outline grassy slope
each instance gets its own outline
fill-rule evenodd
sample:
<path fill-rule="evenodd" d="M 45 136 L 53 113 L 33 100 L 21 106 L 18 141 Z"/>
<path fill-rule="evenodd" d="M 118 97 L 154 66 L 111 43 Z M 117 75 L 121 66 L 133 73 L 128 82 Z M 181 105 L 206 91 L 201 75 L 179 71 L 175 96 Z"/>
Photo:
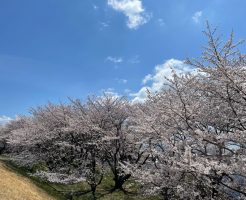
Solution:
<path fill-rule="evenodd" d="M 6 167 L 3 163 L 0 163 L 0 199 L 7 200 L 53 200 L 54 198 L 50 196 L 45 192 L 36 186 L 28 179 L 20 175 L 18 175 L 11 170 Z"/>
<path fill-rule="evenodd" d="M 88 200 L 93 199 L 91 194 L 89 191 L 89 186 L 84 182 L 69 185 L 49 183 L 43 181 L 38 178 L 34 177 L 30 177 L 28 174 L 29 170 L 25 168 L 18 167 L 7 159 L 3 157 L 0 157 L 0 160 L 2 160 L 2 164 L 0 161 L 0 169 L 3 169 L 4 173 L 12 175 L 12 180 L 6 182 L 2 175 L 2 171 L 0 171 L 0 178 L 1 176 L 0 185 L 0 199 L 10 200 L 17 200 L 21 199 L 26 200 L 52 199 L 67 200 L 68 196 L 67 195 L 71 192 L 81 191 L 85 193 L 85 194 L 78 196 L 73 196 L 73 200 Z M 97 198 L 101 200 L 125 200 L 123 199 L 132 200 L 158 200 L 161 198 L 157 196 L 147 197 L 141 196 L 138 192 L 139 186 L 132 180 L 125 182 L 125 188 L 131 193 L 125 194 L 121 191 L 116 191 L 112 193 L 109 192 L 113 185 L 112 176 L 108 175 L 104 177 L 104 178 L 101 184 L 97 189 Z M 5 183 L 9 183 L 9 188 L 8 191 L 17 191 L 17 193 L 25 190 L 26 197 L 16 198 L 14 196 L 10 196 L 11 198 L 6 197 L 2 198 L 1 193 L 2 189 L 2 185 L 7 184 Z M 18 184 L 10 184 L 12 182 L 17 182 L 17 180 L 25 182 L 27 184 L 27 188 L 30 188 L 30 191 L 22 189 L 19 191 Z M 37 195 L 46 195 L 46 196 L 38 198 L 33 197 L 31 193 L 34 188 L 36 192 L 37 190 Z M 44 191 L 45 191 L 52 196 L 52 198 L 47 195 Z"/>

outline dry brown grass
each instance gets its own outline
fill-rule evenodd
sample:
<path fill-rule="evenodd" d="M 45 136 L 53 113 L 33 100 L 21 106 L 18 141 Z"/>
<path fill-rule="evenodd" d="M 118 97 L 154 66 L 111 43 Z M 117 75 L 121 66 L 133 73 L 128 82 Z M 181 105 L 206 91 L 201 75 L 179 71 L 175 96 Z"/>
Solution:
<path fill-rule="evenodd" d="M 20 175 L 18 175 L 10 170 L 2 163 L 0 163 L 0 199 L 3 200 L 53 200 L 55 199 L 51 197 L 42 190 L 33 184 L 31 181 L 24 177 Z"/>

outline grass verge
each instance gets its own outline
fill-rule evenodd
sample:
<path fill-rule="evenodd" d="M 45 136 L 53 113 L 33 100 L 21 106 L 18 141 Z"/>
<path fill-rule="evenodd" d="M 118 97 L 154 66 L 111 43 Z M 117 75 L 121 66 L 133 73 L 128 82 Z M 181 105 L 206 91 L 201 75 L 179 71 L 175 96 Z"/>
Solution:
<path fill-rule="evenodd" d="M 48 199 L 67 200 L 71 199 L 74 200 L 88 200 L 93 199 L 90 189 L 89 185 L 85 182 L 81 182 L 76 184 L 59 184 L 46 182 L 41 179 L 37 177 L 30 176 L 29 174 L 32 170 L 27 168 L 18 166 L 5 157 L 0 157 L 1 162 L 0 167 L 4 162 L 5 169 L 7 169 L 10 173 L 17 174 L 16 176 L 18 176 L 28 180 L 31 185 L 37 186 L 37 188 L 41 188 L 42 192 L 43 190 L 51 196 L 44 200 Z M 157 200 L 161 199 L 159 195 L 149 197 L 151 196 L 146 197 L 139 194 L 139 185 L 132 179 L 127 181 L 124 186 L 128 192 L 127 194 L 121 191 L 114 191 L 112 194 L 110 191 L 113 187 L 112 174 L 111 176 L 109 172 L 104 178 L 101 184 L 98 186 L 96 194 L 97 198 L 101 200 L 126 200 L 124 199 L 131 200 Z M 32 200 L 37 200 L 33 198 Z M 15 187 L 13 184 L 13 188 Z"/>

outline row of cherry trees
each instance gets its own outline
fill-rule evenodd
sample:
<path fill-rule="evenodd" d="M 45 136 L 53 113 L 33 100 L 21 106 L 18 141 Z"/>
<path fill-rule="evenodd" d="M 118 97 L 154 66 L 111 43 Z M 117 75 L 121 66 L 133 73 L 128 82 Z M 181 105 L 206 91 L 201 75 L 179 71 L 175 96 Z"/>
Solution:
<path fill-rule="evenodd" d="M 124 98 L 120 98 L 109 95 L 105 95 L 101 97 L 90 97 L 85 104 L 78 100 L 69 100 L 72 102 L 67 105 L 60 104 L 60 105 L 51 104 L 31 110 L 31 117 L 20 117 L 16 120 L 8 124 L 2 131 L 7 138 L 10 152 L 15 161 L 23 165 L 28 165 L 43 164 L 45 169 L 35 174 L 37 175 L 46 178 L 50 181 L 55 182 L 61 182 L 65 183 L 86 180 L 91 187 L 94 196 L 97 186 L 101 183 L 105 171 L 111 170 L 115 184 L 112 190 L 119 189 L 123 189 L 122 185 L 131 176 L 120 169 L 120 164 L 128 160 L 134 152 L 127 121 L 131 113 L 129 102 Z"/>
<path fill-rule="evenodd" d="M 42 163 L 45 167 L 35 174 L 44 177 L 50 181 L 59 182 L 78 182 L 86 179 L 95 197 L 96 188 L 110 169 L 115 183 L 113 190 L 118 189 L 124 190 L 123 185 L 131 177 L 140 183 L 144 192 L 149 195 L 158 192 L 165 199 L 246 199 L 246 78 L 245 57 L 237 49 L 237 44 L 233 44 L 233 34 L 225 44 L 215 35 L 215 31 L 208 27 L 205 33 L 208 38 L 208 45 L 205 49 L 200 59 L 188 60 L 187 64 L 194 68 L 194 72 L 189 74 L 178 74 L 173 71 L 173 77 L 167 80 L 161 91 L 157 93 L 149 93 L 147 100 L 143 103 L 133 104 L 124 98 L 105 94 L 99 97 L 89 97 L 86 102 L 71 99 L 69 104 L 51 104 L 31 110 L 31 117 L 21 117 L 11 122 L 1 129 L 1 136 L 7 141 L 8 147 L 7 152 L 17 162 L 23 165 L 33 165 Z"/>

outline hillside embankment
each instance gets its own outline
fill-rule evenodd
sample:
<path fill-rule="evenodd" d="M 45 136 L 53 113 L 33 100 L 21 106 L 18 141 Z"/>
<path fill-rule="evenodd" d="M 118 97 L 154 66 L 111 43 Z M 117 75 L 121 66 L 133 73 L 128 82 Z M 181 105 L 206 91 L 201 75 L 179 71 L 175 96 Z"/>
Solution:
<path fill-rule="evenodd" d="M 54 198 L 50 197 L 46 192 L 36 186 L 28 179 L 18 174 L 17 174 L 7 167 L 4 163 L 0 162 L 0 199 L 3 200 L 54 200 Z"/>

